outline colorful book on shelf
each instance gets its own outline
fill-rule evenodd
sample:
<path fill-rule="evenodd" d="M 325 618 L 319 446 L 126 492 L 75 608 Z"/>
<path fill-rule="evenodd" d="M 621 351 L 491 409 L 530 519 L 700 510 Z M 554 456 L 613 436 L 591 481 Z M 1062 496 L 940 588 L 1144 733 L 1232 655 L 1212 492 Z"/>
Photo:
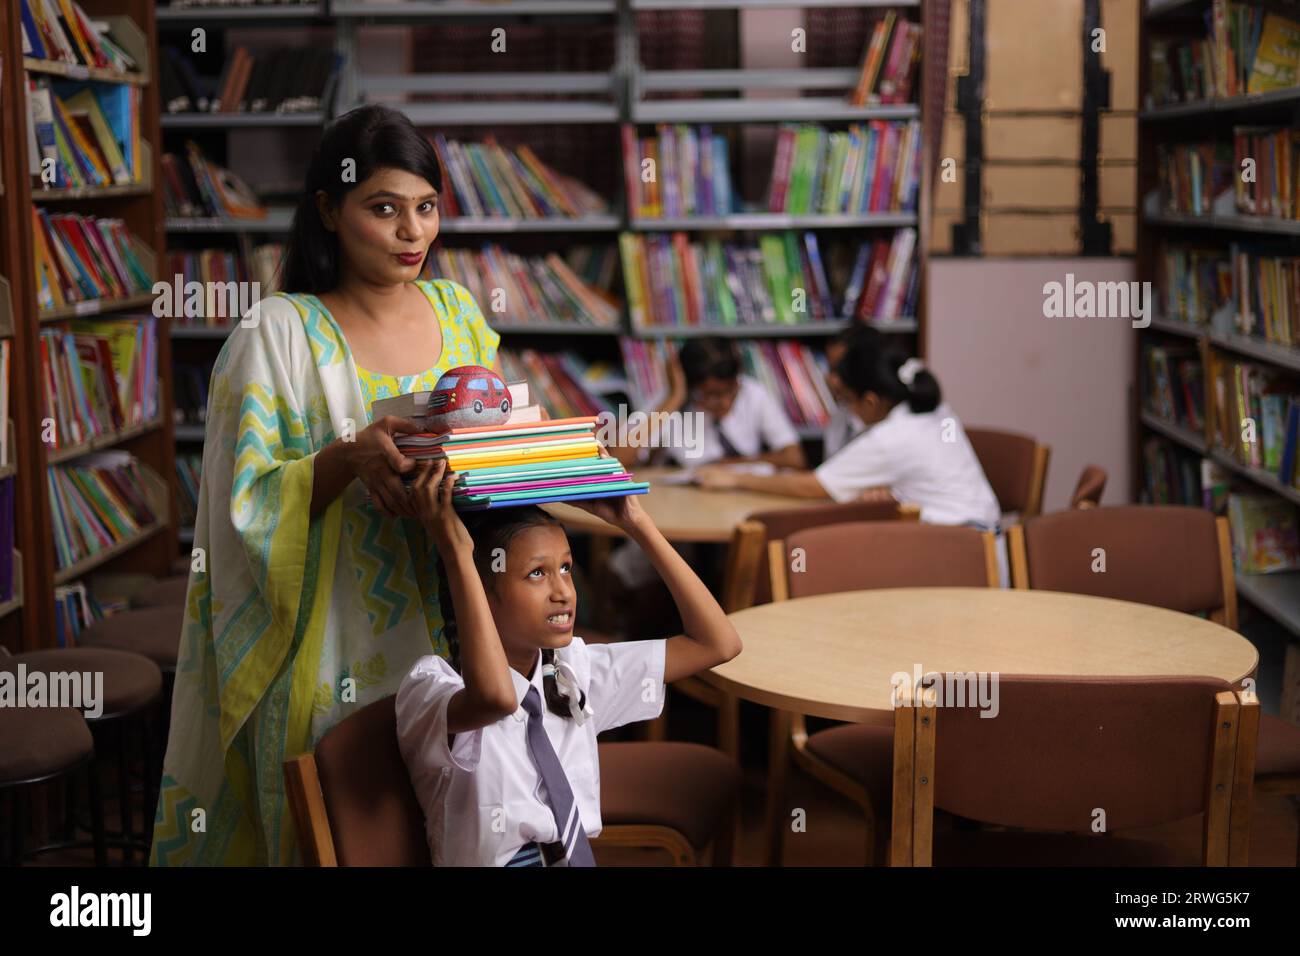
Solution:
<path fill-rule="evenodd" d="M 1242 127 L 1233 130 L 1235 164 L 1244 174 L 1234 177 L 1237 211 L 1243 214 L 1295 219 L 1300 218 L 1300 131 L 1287 127 Z"/>
<path fill-rule="evenodd" d="M 555 252 L 542 256 L 521 256 L 489 242 L 477 251 L 442 247 L 433 250 L 427 258 L 428 273 L 432 277 L 449 279 L 465 286 L 473 298 L 505 321 L 526 324 L 568 323 L 581 326 L 614 327 L 619 322 L 620 310 L 617 300 L 605 290 L 588 283 L 576 274 L 567 261 Z"/>
<path fill-rule="evenodd" d="M 895 10 L 887 10 L 882 18 L 874 24 L 864 52 L 858 77 L 848 101 L 851 105 L 862 106 L 869 104 L 891 104 L 908 102 L 920 53 L 921 26 L 898 16 Z"/>
<path fill-rule="evenodd" d="M 879 212 L 914 212 L 920 182 L 921 126 L 916 120 L 897 121 L 873 120 L 865 124 L 851 124 L 846 131 L 830 131 L 816 124 L 784 124 L 778 133 L 775 156 L 767 190 L 767 211 L 802 215 L 859 214 Z"/>
<path fill-rule="evenodd" d="M 629 215 L 639 218 L 671 218 L 697 216 L 724 216 L 734 212 L 728 145 L 725 136 L 714 133 L 710 125 L 659 124 L 654 135 L 638 139 L 634 128 L 629 125 L 623 127 L 625 175 Z"/>
<path fill-rule="evenodd" d="M 112 37 L 108 25 L 97 25 L 74 0 L 20 0 L 20 16 L 25 54 L 41 60 L 59 62 L 126 73 L 138 70 L 138 65 Z"/>
<path fill-rule="evenodd" d="M 1232 534 L 1234 559 L 1239 571 L 1249 573 L 1270 573 L 1300 569 L 1300 531 L 1297 526 L 1297 509 L 1295 504 L 1271 495 L 1232 493 L 1228 500 L 1228 516 Z"/>
<path fill-rule="evenodd" d="M 66 465 L 55 465 L 46 470 L 53 519 L 57 567 L 63 569 L 130 538 L 158 520 L 150 504 L 139 462 L 125 451 L 108 451 L 85 455 Z"/>
<path fill-rule="evenodd" d="M 1262 28 L 1249 77 L 1246 93 L 1256 94 L 1296 87 L 1300 82 L 1300 22 L 1269 11 L 1264 17 Z"/>
<path fill-rule="evenodd" d="M 605 213 L 609 207 L 603 198 L 574 178 L 563 175 L 541 161 L 529 146 L 503 147 L 491 135 L 482 143 L 461 143 L 437 134 L 432 142 L 450 182 L 438 201 L 444 220 L 451 220 L 459 216 L 482 217 L 502 217 L 514 219 L 574 218 Z"/>

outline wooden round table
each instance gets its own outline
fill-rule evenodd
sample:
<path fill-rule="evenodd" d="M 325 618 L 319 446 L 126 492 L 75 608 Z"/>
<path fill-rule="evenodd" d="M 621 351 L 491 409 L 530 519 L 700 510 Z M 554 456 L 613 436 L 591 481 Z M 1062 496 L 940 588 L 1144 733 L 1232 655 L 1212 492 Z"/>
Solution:
<path fill-rule="evenodd" d="M 965 588 L 902 588 L 838 593 L 760 605 L 729 615 L 745 645 L 740 656 L 698 676 L 726 693 L 772 708 L 772 736 L 765 829 L 768 865 L 780 865 L 785 820 L 777 807 L 787 773 L 791 713 L 893 727 L 894 674 L 907 674 L 907 686 L 927 673 L 966 672 L 1076 676 L 1211 676 L 1236 684 L 1256 671 L 1259 654 L 1249 641 L 1226 627 L 1192 615 L 1116 600 L 1048 591 Z"/>
<path fill-rule="evenodd" d="M 1218 677 L 1235 684 L 1255 673 L 1258 650 L 1237 632 L 1197 616 L 1116 600 L 1048 591 L 961 588 L 910 588 L 836 593 L 757 606 L 730 615 L 745 647 L 734 660 L 699 675 L 711 684 L 737 697 L 784 711 L 853 722 L 893 725 L 892 678 L 896 673 L 974 671 L 1013 674 Z"/>
<path fill-rule="evenodd" d="M 672 485 L 660 483 L 663 476 L 679 473 L 673 469 L 644 468 L 632 471 L 636 480 L 651 482 L 647 495 L 640 496 L 640 503 L 669 541 L 728 543 L 735 527 L 752 513 L 764 510 L 824 506 L 829 501 L 798 498 L 739 490 L 713 491 L 690 485 Z M 544 507 L 557 517 L 571 530 L 604 535 L 622 535 L 621 531 L 588 513 L 566 504 L 549 504 Z"/>

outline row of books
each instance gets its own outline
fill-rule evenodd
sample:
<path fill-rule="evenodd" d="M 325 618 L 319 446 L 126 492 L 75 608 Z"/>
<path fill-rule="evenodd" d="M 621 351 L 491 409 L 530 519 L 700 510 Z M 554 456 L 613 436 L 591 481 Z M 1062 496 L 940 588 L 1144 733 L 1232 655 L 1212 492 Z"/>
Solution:
<path fill-rule="evenodd" d="M 46 472 L 52 512 L 57 566 L 62 570 L 138 534 L 160 520 L 151 503 L 141 463 L 126 451 L 113 450 L 93 453 L 79 458 L 75 464 L 51 466 Z"/>
<path fill-rule="evenodd" d="M 160 87 L 164 113 L 263 113 L 287 113 L 320 111 L 327 107 L 333 79 L 342 62 L 341 55 L 326 45 L 286 47 L 255 52 L 240 44 L 226 59 L 219 77 L 201 76 L 184 50 L 168 46 L 162 49 Z"/>
<path fill-rule="evenodd" d="M 1248 246 L 1234 245 L 1232 249 L 1233 271 L 1236 284 L 1237 324 L 1240 331 L 1260 336 L 1268 341 L 1288 346 L 1300 345 L 1300 255 L 1268 252 Z"/>
<path fill-rule="evenodd" d="M 223 327 L 232 324 L 240 317 L 232 314 L 228 297 L 222 298 L 218 292 L 229 283 L 257 283 L 257 297 L 264 298 L 275 293 L 279 287 L 279 270 L 285 247 L 277 242 L 254 245 L 242 236 L 236 248 L 209 248 L 168 251 L 165 275 L 181 276 L 183 284 L 200 283 L 205 292 L 203 297 L 184 297 L 184 314 L 172 316 L 173 326 Z"/>
<path fill-rule="evenodd" d="M 208 389 L 215 361 L 209 361 L 205 363 L 173 362 L 173 422 L 178 425 L 184 424 L 189 425 L 205 423 L 208 400 Z"/>
<path fill-rule="evenodd" d="M 467 288 L 491 321 L 495 319 L 522 324 L 561 322 L 587 326 L 615 326 L 619 320 L 620 306 L 612 297 L 583 281 L 560 255 L 552 253 L 542 256 L 524 256 L 513 253 L 496 244 L 487 243 L 478 250 L 439 247 L 427 257 L 427 270 L 431 276 L 454 280 Z"/>
<path fill-rule="evenodd" d="M 1142 447 L 1143 485 L 1143 501 L 1150 504 L 1179 505 L 1194 507 L 1206 506 L 1203 489 L 1209 485 L 1202 483 L 1202 467 L 1213 463 L 1159 436 L 1152 436 L 1145 440 Z"/>
<path fill-rule="evenodd" d="M 604 213 L 609 204 L 600 196 L 575 179 L 560 173 L 543 163 L 528 146 L 509 148 L 501 146 L 491 136 L 484 143 L 461 143 L 438 134 L 432 140 L 448 182 L 439 201 L 442 216 L 504 217 L 522 219 L 557 217 L 573 218 Z"/>
<path fill-rule="evenodd" d="M 726 327 L 832 321 L 850 316 L 862 321 L 889 322 L 914 313 L 920 283 L 916 259 L 916 230 L 907 228 L 896 231 L 891 240 L 881 239 L 860 245 L 847 281 L 841 292 L 830 283 L 816 234 L 787 232 L 763 235 L 756 243 L 724 243 L 716 238 L 692 242 L 685 233 L 643 235 L 624 233 L 619 239 L 632 324 L 637 328 L 676 327 Z"/>
<path fill-rule="evenodd" d="M 1278 376 L 1274 369 L 1253 363 L 1223 359 L 1215 363 L 1214 387 L 1217 415 L 1214 424 L 1217 445 L 1242 464 L 1269 472 L 1287 487 L 1297 487 L 1296 451 L 1297 433 L 1300 429 L 1300 388 L 1294 380 Z"/>
<path fill-rule="evenodd" d="M 729 162 L 728 140 L 708 125 L 699 126 L 659 124 L 654 135 L 639 138 L 632 124 L 622 126 L 623 152 L 628 209 L 633 216 L 645 218 L 728 215 L 735 210 Z"/>
<path fill-rule="evenodd" d="M 22 26 L 22 51 L 24 56 L 126 73 L 137 71 L 140 67 L 115 39 L 108 24 L 94 20 L 73 0 L 20 0 L 20 19 Z"/>
<path fill-rule="evenodd" d="M 34 237 L 34 259 L 38 306 L 46 311 L 87 300 L 121 298 L 149 292 L 154 281 L 143 263 L 152 255 L 140 239 L 128 230 L 122 219 L 52 213 L 34 205 L 31 212 Z"/>
<path fill-rule="evenodd" d="M 239 219 L 265 219 L 266 209 L 248 185 L 234 172 L 208 159 L 195 141 L 187 141 L 185 156 L 165 153 L 161 161 L 164 183 L 164 210 L 167 217 L 215 217 Z"/>
<path fill-rule="evenodd" d="M 1218 97 L 1265 93 L 1298 85 L 1297 63 L 1300 58 L 1300 22 L 1256 4 L 1214 0 L 1206 10 L 1204 36 L 1154 40 L 1151 45 L 1151 86 L 1156 104 L 1186 102 Z"/>
<path fill-rule="evenodd" d="M 76 647 L 80 633 L 105 616 L 102 608 L 96 601 L 92 591 L 80 581 L 54 587 L 56 646 L 61 647 Z"/>
<path fill-rule="evenodd" d="M 72 447 L 131 426 L 154 421 L 159 413 L 156 320 L 151 317 L 110 321 L 80 321 L 40 329 L 41 380 L 44 416 L 54 422 L 53 449 Z"/>
<path fill-rule="evenodd" d="M 1228 496 L 1227 507 L 1234 562 L 1237 572 L 1254 573 L 1274 573 L 1300 569 L 1300 527 L 1296 505 L 1276 496 L 1234 491 Z"/>
<path fill-rule="evenodd" d="M 1233 130 L 1234 137 L 1235 167 L 1242 173 L 1234 177 L 1237 210 L 1243 214 L 1279 217 L 1293 219 L 1300 218 L 1300 131 L 1290 128 L 1238 127 Z M 1253 161 L 1253 174 L 1247 177 L 1248 161 Z"/>
<path fill-rule="evenodd" d="M 860 73 L 849 101 L 853 105 L 909 103 L 917 66 L 920 57 L 922 28 L 919 24 L 898 16 L 891 8 L 874 26 L 864 54 Z"/>
<path fill-rule="evenodd" d="M 1147 347 L 1143 352 L 1145 379 L 1145 402 L 1148 410 L 1163 420 L 1200 433 L 1203 428 L 1204 390 L 1203 367 L 1196 349 L 1186 347 Z"/>
<path fill-rule="evenodd" d="M 767 211 L 797 214 L 859 214 L 871 212 L 914 212 L 919 189 L 922 130 L 920 122 L 875 120 L 865 124 L 853 124 L 845 131 L 832 132 L 817 124 L 783 125 L 779 131 L 774 162 L 767 193 Z"/>
<path fill-rule="evenodd" d="M 1235 175 L 1232 166 L 1232 149 L 1226 142 L 1202 143 L 1157 144 L 1157 154 L 1161 207 L 1167 213 L 1209 215 L 1214 209 L 1214 200 L 1231 187 Z"/>
<path fill-rule="evenodd" d="M 175 463 L 177 479 L 180 522 L 181 526 L 194 526 L 197 513 L 202 456 L 198 454 L 176 454 Z"/>
<path fill-rule="evenodd" d="M 27 136 L 29 173 L 38 179 L 35 188 L 78 188 L 143 183 L 146 173 L 141 146 L 141 87 L 118 84 L 56 81 L 37 75 L 27 76 Z"/>
<path fill-rule="evenodd" d="M 1160 274 L 1158 285 L 1161 297 L 1160 307 L 1163 317 L 1196 325 L 1208 325 L 1212 316 L 1233 300 L 1234 291 L 1232 258 L 1224 248 L 1205 248 L 1176 243 L 1162 243 L 1158 263 Z"/>

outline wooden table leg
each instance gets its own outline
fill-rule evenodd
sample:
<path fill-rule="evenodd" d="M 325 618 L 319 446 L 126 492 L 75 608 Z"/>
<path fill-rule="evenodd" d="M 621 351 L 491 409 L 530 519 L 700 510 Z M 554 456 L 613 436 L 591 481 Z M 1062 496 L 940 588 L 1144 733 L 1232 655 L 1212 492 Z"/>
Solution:
<path fill-rule="evenodd" d="M 772 709 L 770 719 L 771 724 L 769 750 L 768 786 L 765 830 L 767 835 L 766 866 L 782 866 L 784 836 L 790 822 L 785 806 L 789 777 L 790 757 L 789 746 L 791 727 L 791 715 L 785 711 Z"/>

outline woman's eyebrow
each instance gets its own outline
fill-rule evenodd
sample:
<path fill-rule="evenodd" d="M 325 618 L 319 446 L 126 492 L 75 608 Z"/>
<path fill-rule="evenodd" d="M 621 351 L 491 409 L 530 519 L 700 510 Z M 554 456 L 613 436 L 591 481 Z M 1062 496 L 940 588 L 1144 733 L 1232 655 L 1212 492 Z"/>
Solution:
<path fill-rule="evenodd" d="M 397 193 L 385 190 L 381 190 L 369 195 L 362 201 L 368 201 L 375 198 L 384 197 L 389 197 L 399 199 L 403 199 L 407 198 Z M 433 191 L 421 197 L 415 197 L 410 201 L 422 201 L 437 198 L 437 191 Z"/>

